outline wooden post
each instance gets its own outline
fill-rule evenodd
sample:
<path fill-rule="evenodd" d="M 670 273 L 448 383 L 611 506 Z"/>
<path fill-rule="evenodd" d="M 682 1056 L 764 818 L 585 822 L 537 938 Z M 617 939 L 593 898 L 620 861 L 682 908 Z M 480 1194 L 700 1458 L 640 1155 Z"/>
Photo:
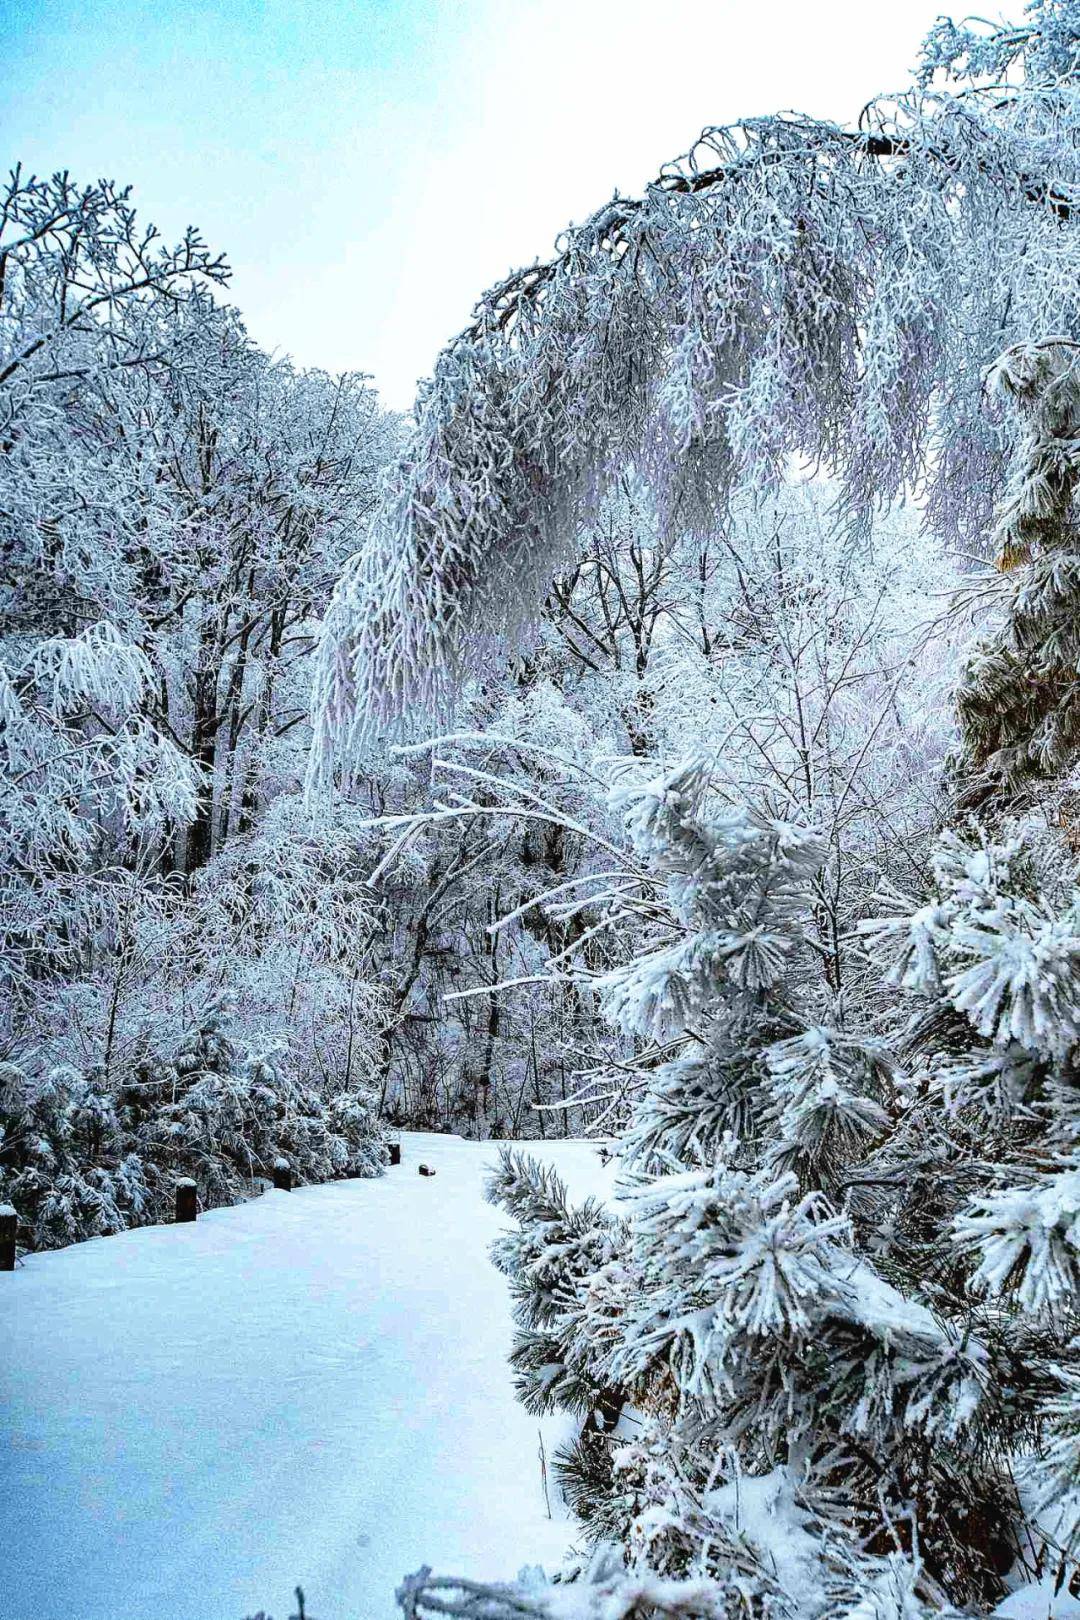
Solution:
<path fill-rule="evenodd" d="M 389 1153 L 389 1162 L 391 1166 L 401 1165 L 401 1145 L 399 1141 L 392 1141 L 387 1144 Z"/>
<path fill-rule="evenodd" d="M 273 1185 L 275 1189 L 280 1190 L 291 1191 L 293 1187 L 293 1176 L 291 1167 L 288 1160 L 284 1158 L 277 1158 L 273 1166 Z"/>
<path fill-rule="evenodd" d="M 195 1222 L 197 1215 L 197 1184 L 192 1178 L 180 1178 L 175 1184 L 175 1219 L 177 1223 Z"/>
<path fill-rule="evenodd" d="M 5 1204 L 0 1206 L 0 1271 L 11 1271 L 15 1270 L 16 1256 L 17 1213 L 13 1206 Z"/>

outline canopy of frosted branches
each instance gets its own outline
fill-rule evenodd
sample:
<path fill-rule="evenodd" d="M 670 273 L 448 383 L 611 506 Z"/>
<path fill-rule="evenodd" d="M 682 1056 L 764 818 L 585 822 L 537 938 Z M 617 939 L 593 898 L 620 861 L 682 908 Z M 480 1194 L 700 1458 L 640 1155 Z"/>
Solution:
<path fill-rule="evenodd" d="M 1075 210 L 1080 171 L 1075 63 L 1079 5 L 1036 6 L 1025 28 L 981 37 L 956 29 L 930 36 L 919 86 L 897 100 L 871 104 L 854 129 L 786 114 L 708 130 L 635 201 L 618 197 L 561 238 L 553 260 L 513 274 L 482 297 L 471 325 L 444 349 L 417 402 L 411 439 L 385 486 L 379 522 L 341 581 L 327 624 L 317 696 L 324 769 L 406 711 L 443 712 L 462 679 L 529 628 L 553 575 L 615 476 L 629 468 L 650 490 L 663 524 L 714 524 L 735 489 L 765 489 L 793 473 L 825 468 L 839 482 L 842 521 L 857 530 L 875 508 L 915 492 L 931 526 L 965 548 L 982 547 L 1003 478 L 1003 428 L 985 408 L 984 370 L 1011 342 L 1056 332 L 1076 335 L 1080 256 Z M 1016 82 L 986 86 L 970 75 L 1001 72 Z"/>

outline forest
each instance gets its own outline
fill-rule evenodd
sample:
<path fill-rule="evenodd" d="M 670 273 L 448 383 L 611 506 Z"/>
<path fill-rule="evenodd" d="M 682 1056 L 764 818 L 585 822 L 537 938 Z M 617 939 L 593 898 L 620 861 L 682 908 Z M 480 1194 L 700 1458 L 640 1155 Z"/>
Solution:
<path fill-rule="evenodd" d="M 414 1131 L 487 1143 L 487 1196 L 505 1227 L 491 1253 L 513 1305 L 513 1391 L 530 1416 L 560 1413 L 567 1439 L 549 1464 L 575 1540 L 563 1568 L 506 1580 L 421 1568 L 396 1593 L 408 1620 L 929 1620 L 933 1615 L 1065 1620 L 1080 1603 L 1080 2 L 1036 0 L 1012 24 L 938 22 L 904 91 L 836 124 L 785 113 L 709 130 L 635 199 L 619 196 L 482 296 L 405 415 L 385 408 L 370 376 L 306 369 L 257 345 L 229 300 L 230 265 L 194 228 L 170 245 L 118 184 L 11 169 L 0 202 L 0 1204 L 15 1217 L 20 1266 L 48 1251 L 171 1221 L 177 1178 L 195 1181 L 200 1211 L 251 1201 L 283 1166 L 297 1187 L 388 1176 L 389 1144 Z M 545 1148 L 568 1138 L 599 1143 L 612 1194 L 575 1199 Z"/>

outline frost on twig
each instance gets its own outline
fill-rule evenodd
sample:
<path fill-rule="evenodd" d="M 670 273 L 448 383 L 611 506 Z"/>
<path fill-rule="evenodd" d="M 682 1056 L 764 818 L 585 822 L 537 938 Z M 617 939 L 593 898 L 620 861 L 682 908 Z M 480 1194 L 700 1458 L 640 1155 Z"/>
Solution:
<path fill-rule="evenodd" d="M 434 1577 L 426 1566 L 403 1582 L 396 1595 L 406 1620 L 422 1620 L 426 1616 L 446 1616 L 458 1620 L 730 1620 L 733 1594 L 724 1584 L 708 1579 L 673 1580 L 647 1573 L 601 1572 L 600 1579 L 562 1585 L 487 1585 L 458 1578 Z"/>

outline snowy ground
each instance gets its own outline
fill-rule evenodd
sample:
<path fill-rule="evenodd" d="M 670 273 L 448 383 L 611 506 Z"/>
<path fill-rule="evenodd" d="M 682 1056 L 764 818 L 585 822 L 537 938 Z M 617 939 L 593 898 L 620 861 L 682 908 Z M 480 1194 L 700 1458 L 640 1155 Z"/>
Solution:
<path fill-rule="evenodd" d="M 446 1573 L 509 1578 L 523 1562 L 556 1565 L 572 1533 L 554 1499 L 549 1520 L 541 1487 L 537 1423 L 514 1403 L 505 1358 L 511 1328 L 505 1285 L 485 1254 L 505 1218 L 482 1202 L 481 1184 L 493 1149 L 454 1137 L 405 1135 L 402 1165 L 381 1178 L 266 1195 L 248 1204 L 202 1215 L 195 1226 L 148 1228 L 29 1258 L 0 1284 L 0 1501 L 4 1506 L 0 1620 L 239 1620 L 263 1607 L 284 1620 L 299 1582 L 315 1620 L 373 1620 L 396 1613 L 392 1592 L 400 1576 L 426 1562 Z M 571 1142 L 538 1146 L 582 1197 L 606 1181 L 592 1146 Z M 434 1179 L 416 1174 L 421 1160 L 436 1167 Z M 545 1429 L 549 1454 L 559 1432 Z"/>

